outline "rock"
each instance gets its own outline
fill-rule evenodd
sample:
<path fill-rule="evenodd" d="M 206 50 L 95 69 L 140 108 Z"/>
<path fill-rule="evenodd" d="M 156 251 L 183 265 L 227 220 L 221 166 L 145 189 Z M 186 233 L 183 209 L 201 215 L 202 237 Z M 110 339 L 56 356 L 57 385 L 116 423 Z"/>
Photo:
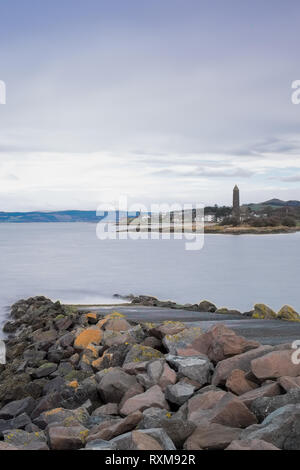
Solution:
<path fill-rule="evenodd" d="M 244 394 L 239 397 L 245 404 L 245 405 L 250 406 L 253 401 L 259 398 L 264 397 L 270 397 L 278 395 L 281 393 L 279 385 L 275 382 L 273 382 L 248 392 Z"/>
<path fill-rule="evenodd" d="M 211 390 L 204 393 L 197 394 L 189 400 L 187 405 L 188 419 L 197 425 L 200 423 L 206 424 L 215 423 L 237 428 L 243 428 L 257 422 L 256 418 L 250 411 L 237 397 L 230 393 L 227 393 L 221 390 L 217 391 Z"/>
<path fill-rule="evenodd" d="M 12 451 L 21 450 L 21 449 L 11 444 L 4 442 L 0 442 L 0 451 Z"/>
<path fill-rule="evenodd" d="M 137 383 L 135 385 L 131 386 L 129 390 L 125 393 L 119 405 L 119 409 L 121 409 L 125 402 L 131 398 L 137 395 L 144 393 L 144 388 L 141 384 Z"/>
<path fill-rule="evenodd" d="M 257 420 L 255 416 L 242 401 L 230 393 L 226 393 L 218 402 L 212 411 L 212 418 L 211 422 L 221 424 L 225 426 L 240 428 L 245 428 L 257 422 Z"/>
<path fill-rule="evenodd" d="M 241 315 L 243 314 L 239 311 L 234 309 L 230 309 L 223 307 L 219 308 L 218 308 L 215 313 L 219 314 L 232 315 Z"/>
<path fill-rule="evenodd" d="M 212 379 L 212 384 L 217 386 L 220 385 L 225 385 L 226 381 L 234 369 L 238 369 L 242 370 L 247 373 L 251 370 L 251 361 L 256 358 L 263 356 L 272 350 L 272 346 L 262 346 L 257 348 L 235 356 L 229 358 L 222 361 L 218 363 L 215 369 Z"/>
<path fill-rule="evenodd" d="M 217 308 L 214 304 L 208 301 L 204 300 L 205 301 L 201 301 L 198 306 L 198 310 L 201 312 L 208 312 L 212 313 L 216 312 Z"/>
<path fill-rule="evenodd" d="M 162 408 L 168 410 L 169 406 L 165 399 L 165 397 L 161 389 L 158 385 L 155 385 L 145 392 L 141 394 L 128 399 L 123 405 L 119 412 L 123 415 L 128 415 L 138 410 L 142 411 L 148 408 L 153 407 Z"/>
<path fill-rule="evenodd" d="M 188 451 L 205 449 L 203 450 L 222 450 L 226 448 L 233 440 L 238 439 L 241 433 L 241 429 L 225 426 L 218 424 L 214 423 L 208 424 L 210 425 L 200 423 L 196 429 L 193 433 L 187 440 L 184 447 Z"/>
<path fill-rule="evenodd" d="M 38 432 L 31 433 L 18 429 L 14 429 L 7 431 L 3 432 L 4 438 L 5 443 L 7 443 L 16 447 L 20 450 L 49 450 L 47 443 L 47 440 L 45 435 L 42 431 Z"/>
<path fill-rule="evenodd" d="M 149 408 L 143 411 L 143 418 L 139 426 L 139 430 L 140 429 L 162 428 L 172 440 L 177 448 L 182 448 L 183 444 L 188 437 L 192 434 L 196 427 L 194 423 L 188 421 L 181 416 L 180 413 L 173 413 L 163 410 L 159 408 Z"/>
<path fill-rule="evenodd" d="M 135 377 L 126 373 L 119 367 L 109 369 L 104 374 L 100 382 L 97 387 L 98 392 L 105 403 L 119 403 L 124 395 L 129 389 L 137 384 L 137 381 Z"/>
<path fill-rule="evenodd" d="M 175 446 L 170 438 L 164 430 L 160 428 L 154 428 L 152 429 L 142 430 L 130 432 L 117 437 L 112 440 L 111 443 L 116 445 L 117 450 L 176 450 Z"/>
<path fill-rule="evenodd" d="M 144 346 L 138 344 L 134 344 L 131 348 L 127 354 L 125 359 L 124 364 L 135 362 L 143 362 L 164 357 L 162 353 L 160 351 Z"/>
<path fill-rule="evenodd" d="M 211 375 L 213 371 L 213 365 L 205 355 L 201 355 L 189 357 L 179 356 L 174 356 L 170 354 L 166 356 L 167 363 L 168 362 L 177 369 L 179 378 L 186 377 L 192 380 L 196 381 L 202 386 L 208 383 L 210 383 Z"/>
<path fill-rule="evenodd" d="M 260 439 L 272 444 L 276 447 L 283 450 L 300 450 L 300 404 L 295 405 L 287 405 L 271 413 L 261 424 L 252 426 L 242 432 L 241 437 L 242 440 L 249 440 Z"/>
<path fill-rule="evenodd" d="M 252 316 L 252 318 L 259 319 L 275 319 L 277 318 L 277 314 L 271 308 L 264 304 L 255 304 L 254 308 L 254 312 Z"/>
<path fill-rule="evenodd" d="M 273 351 L 267 354 L 262 357 L 252 360 L 251 365 L 251 369 L 254 375 L 261 380 L 269 379 L 274 378 L 278 378 L 284 376 L 296 377 L 300 375 L 300 364 L 293 364 L 293 350 L 280 350 L 278 351 Z"/>
<path fill-rule="evenodd" d="M 166 388 L 169 385 L 175 384 L 177 380 L 177 376 L 174 370 L 170 368 L 168 364 L 162 359 L 158 360 L 154 360 L 147 364 L 147 373 L 150 380 L 151 386 L 157 384 L 161 387 L 164 392 Z"/>
<path fill-rule="evenodd" d="M 162 346 L 162 341 L 152 336 L 148 336 L 150 337 L 146 337 L 141 344 L 141 345 L 153 348 L 154 349 L 161 350 Z"/>
<path fill-rule="evenodd" d="M 150 329 L 150 334 L 157 338 L 158 339 L 162 339 L 166 336 L 169 335 L 173 335 L 177 334 L 186 329 L 186 327 L 184 323 L 176 321 L 165 321 L 160 324 Z"/>
<path fill-rule="evenodd" d="M 259 347 L 259 342 L 248 340 L 241 336 L 239 336 L 232 330 L 222 324 L 218 324 L 213 326 L 205 333 L 194 340 L 191 344 L 191 348 L 196 350 L 203 354 L 207 355 L 209 359 L 216 363 L 221 361 L 229 357 L 237 355 Z"/>
<path fill-rule="evenodd" d="M 287 392 L 292 389 L 296 388 L 300 388 L 300 376 L 298 377 L 294 377 L 284 376 L 279 378 L 278 377 L 278 382 L 283 389 Z"/>
<path fill-rule="evenodd" d="M 35 401 L 32 397 L 28 397 L 23 399 L 11 402 L 4 406 L 0 411 L 0 419 L 7 419 L 5 420 L 11 419 L 24 413 L 30 415 L 36 405 Z"/>
<path fill-rule="evenodd" d="M 244 371 L 238 369 L 234 369 L 231 373 L 226 382 L 226 388 L 237 395 L 242 395 L 252 390 L 257 388 L 258 386 L 257 384 L 246 379 L 245 375 L 246 375 Z"/>
<path fill-rule="evenodd" d="M 201 420 L 205 418 L 210 419 L 211 413 L 207 411 L 213 409 L 220 400 L 226 395 L 225 391 L 218 389 L 214 390 L 209 390 L 202 393 L 198 393 L 189 400 L 187 404 L 187 416 L 189 421 L 194 422 L 197 426 Z"/>
<path fill-rule="evenodd" d="M 105 330 L 110 330 L 119 332 L 129 330 L 131 329 L 131 326 L 126 319 L 122 318 L 111 318 L 104 324 Z"/>
<path fill-rule="evenodd" d="M 106 450 L 111 451 L 116 450 L 116 445 L 113 444 L 109 442 L 100 439 L 89 442 L 88 442 L 85 448 L 85 450 L 100 451 Z"/>
<path fill-rule="evenodd" d="M 240 451 L 251 450 L 255 450 L 259 451 L 263 450 L 280 450 L 272 444 L 269 443 L 259 439 L 254 439 L 252 440 L 235 440 L 231 442 L 231 443 L 225 450 L 234 450 Z"/>
<path fill-rule="evenodd" d="M 86 348 L 89 344 L 92 344 L 99 345 L 101 341 L 103 336 L 103 332 L 98 328 L 94 327 L 92 327 L 82 331 L 77 335 L 74 343 L 74 347 L 78 350 L 82 350 Z"/>
<path fill-rule="evenodd" d="M 32 377 L 37 379 L 48 376 L 55 371 L 56 371 L 57 367 L 57 364 L 53 363 L 45 363 L 37 369 L 33 371 L 32 376 Z"/>
<path fill-rule="evenodd" d="M 118 415 L 119 413 L 119 408 L 117 403 L 108 403 L 105 405 L 103 405 L 95 410 L 94 409 L 93 416 L 98 415 Z"/>
<path fill-rule="evenodd" d="M 170 354 L 175 355 L 181 355 L 180 351 L 190 347 L 194 340 L 202 334 L 202 330 L 198 327 L 193 327 L 184 330 L 177 334 L 173 335 L 169 335 L 165 336 L 163 340 L 163 344 L 169 352 Z"/>
<path fill-rule="evenodd" d="M 99 426 L 100 427 L 92 432 L 88 438 L 88 442 L 95 440 L 102 439 L 108 441 L 120 435 L 130 431 L 138 425 L 142 418 L 142 414 L 139 410 L 122 419 L 117 419 L 111 422 L 110 421 L 106 422 Z"/>
<path fill-rule="evenodd" d="M 59 407 L 62 401 L 62 397 L 60 393 L 54 392 L 56 393 L 51 393 L 42 398 L 38 401 L 37 406 L 36 406 L 31 414 L 31 419 L 35 419 L 36 418 L 42 413 L 49 410 Z"/>
<path fill-rule="evenodd" d="M 298 321 L 300 320 L 300 316 L 292 307 L 288 305 L 284 305 L 279 311 L 277 315 L 278 318 L 282 320 L 293 321 Z"/>
<path fill-rule="evenodd" d="M 76 450 L 81 448 L 85 445 L 88 434 L 88 430 L 82 426 L 72 426 L 68 427 L 58 426 L 51 426 L 48 431 L 48 435 L 50 447 L 53 450 Z"/>
<path fill-rule="evenodd" d="M 31 383 L 30 375 L 26 373 L 15 375 L 10 375 L 6 378 L 0 383 L 0 401 L 3 405 L 9 402 L 19 400 L 24 398 L 30 396 L 30 392 L 28 391 L 27 386 Z"/>
<path fill-rule="evenodd" d="M 34 420 L 34 424 L 38 425 L 38 428 L 45 429 L 54 425 L 64 427 L 75 426 L 87 426 L 90 417 L 88 411 L 83 407 L 74 410 L 70 410 L 66 409 L 60 407 L 44 412 L 38 417 Z"/>
<path fill-rule="evenodd" d="M 87 319 L 88 323 L 93 325 L 97 324 L 97 323 L 99 320 L 99 315 L 97 313 L 93 312 L 88 312 L 90 313 L 85 314 L 85 318 Z"/>
<path fill-rule="evenodd" d="M 147 367 L 149 363 L 148 361 L 144 362 L 130 362 L 124 365 L 122 369 L 127 373 L 131 375 L 136 375 L 140 373 L 144 373 L 147 371 Z"/>
<path fill-rule="evenodd" d="M 194 394 L 195 388 L 194 386 L 183 382 L 179 382 L 176 384 L 167 386 L 165 393 L 166 399 L 171 403 L 180 406 L 186 402 Z"/>
<path fill-rule="evenodd" d="M 285 405 L 296 404 L 300 403 L 300 388 L 290 390 L 287 394 L 283 395 L 275 396 L 264 396 L 256 399 L 252 402 L 250 407 L 251 411 L 255 414 L 259 422 L 262 422 L 269 414 L 278 409 L 285 406 Z"/>

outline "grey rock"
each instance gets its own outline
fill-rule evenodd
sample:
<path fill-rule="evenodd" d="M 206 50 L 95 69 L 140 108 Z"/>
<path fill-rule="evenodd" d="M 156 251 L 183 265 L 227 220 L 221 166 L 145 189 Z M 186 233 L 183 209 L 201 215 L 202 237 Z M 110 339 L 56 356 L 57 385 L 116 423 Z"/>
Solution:
<path fill-rule="evenodd" d="M 26 413 L 30 415 L 32 411 L 36 405 L 36 401 L 31 397 L 28 397 L 23 399 L 11 402 L 4 406 L 0 411 L 0 419 L 10 419 L 15 417 L 23 413 Z"/>
<path fill-rule="evenodd" d="M 144 411 L 142 420 L 139 425 L 139 429 L 145 429 L 162 428 L 167 434 L 175 444 L 176 448 L 181 448 L 186 439 L 192 434 L 196 427 L 194 423 L 190 422 L 183 418 L 182 414 L 178 413 L 174 413 L 168 412 L 159 408 L 149 408 Z"/>
<path fill-rule="evenodd" d="M 182 356 L 175 356 L 170 354 L 166 356 L 167 362 L 173 366 L 178 372 L 178 378 L 186 377 L 199 383 L 200 386 L 204 385 L 209 384 L 211 380 L 211 376 L 214 370 L 213 365 L 208 358 L 204 355 L 192 356 L 188 357 Z"/>
<path fill-rule="evenodd" d="M 258 439 L 266 441 L 283 450 L 300 450 L 300 404 L 295 405 L 287 405 L 279 409 L 268 415 L 266 419 L 261 424 L 250 426 L 242 432 L 240 439 L 247 439 L 251 440 Z"/>
<path fill-rule="evenodd" d="M 139 430 L 140 433 L 144 433 L 152 437 L 159 442 L 164 450 L 176 450 L 174 443 L 172 441 L 166 432 L 161 428 L 151 428 L 153 429 Z M 117 450 L 128 450 L 132 449 L 131 445 L 132 441 L 132 432 L 127 433 L 115 438 L 109 442 L 117 446 Z"/>
<path fill-rule="evenodd" d="M 194 386 L 183 382 L 179 382 L 176 384 L 167 386 L 165 393 L 166 399 L 171 403 L 180 406 L 182 405 L 194 394 L 195 388 Z"/>
<path fill-rule="evenodd" d="M 87 444 L 84 450 L 90 450 L 99 451 L 108 450 L 110 451 L 117 450 L 117 445 L 107 441 L 99 439 L 88 443 Z"/>
<path fill-rule="evenodd" d="M 287 393 L 283 395 L 268 397 L 262 397 L 255 399 L 252 403 L 250 407 L 251 411 L 255 414 L 259 422 L 261 422 L 270 414 L 276 410 L 285 406 L 285 405 L 300 404 L 300 389 L 292 389 Z"/>

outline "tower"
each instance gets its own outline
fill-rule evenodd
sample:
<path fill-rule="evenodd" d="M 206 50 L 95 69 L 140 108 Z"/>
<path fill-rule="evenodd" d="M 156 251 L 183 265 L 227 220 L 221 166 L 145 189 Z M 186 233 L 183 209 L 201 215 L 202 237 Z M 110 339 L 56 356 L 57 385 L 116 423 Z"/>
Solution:
<path fill-rule="evenodd" d="M 240 204 L 239 189 L 237 185 L 236 184 L 233 190 L 233 202 L 232 217 L 233 217 L 238 220 L 239 223 L 240 221 Z"/>

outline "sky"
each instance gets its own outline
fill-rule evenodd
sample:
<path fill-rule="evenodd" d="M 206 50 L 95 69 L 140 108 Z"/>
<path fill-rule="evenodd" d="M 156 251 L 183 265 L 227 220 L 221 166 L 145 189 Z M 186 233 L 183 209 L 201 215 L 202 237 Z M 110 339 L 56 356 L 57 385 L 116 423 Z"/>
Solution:
<path fill-rule="evenodd" d="M 116 203 L 124 194 L 132 203 L 178 203 L 231 204 L 233 186 L 238 183 L 242 203 L 257 202 L 276 197 L 283 199 L 300 199 L 300 106 L 292 103 L 292 82 L 300 79 L 299 44 L 299 25 L 300 3 L 296 0 L 139 0 L 0 0 L 0 78 L 7 86 L 6 105 L 0 105 L 0 211 L 83 209 L 95 210 L 102 203 Z"/>

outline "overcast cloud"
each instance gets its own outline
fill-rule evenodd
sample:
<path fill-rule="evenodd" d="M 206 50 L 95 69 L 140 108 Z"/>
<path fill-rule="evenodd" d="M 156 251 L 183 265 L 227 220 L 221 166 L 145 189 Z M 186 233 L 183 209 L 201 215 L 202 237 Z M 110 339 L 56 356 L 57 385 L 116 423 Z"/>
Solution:
<path fill-rule="evenodd" d="M 287 199 L 300 199 L 300 107 L 291 103 L 291 83 L 300 77 L 298 44 L 300 4 L 297 0 L 238 1 L 122 0 L 53 0 L 49 2 L 30 0 L 0 1 L 0 78 L 7 84 L 7 105 L 0 105 L 0 210 L 63 209 L 94 209 L 104 201 L 114 201 L 126 193 L 133 202 L 195 202 L 230 204 L 233 184 L 240 185 L 242 202 L 254 202 L 276 197 Z"/>

